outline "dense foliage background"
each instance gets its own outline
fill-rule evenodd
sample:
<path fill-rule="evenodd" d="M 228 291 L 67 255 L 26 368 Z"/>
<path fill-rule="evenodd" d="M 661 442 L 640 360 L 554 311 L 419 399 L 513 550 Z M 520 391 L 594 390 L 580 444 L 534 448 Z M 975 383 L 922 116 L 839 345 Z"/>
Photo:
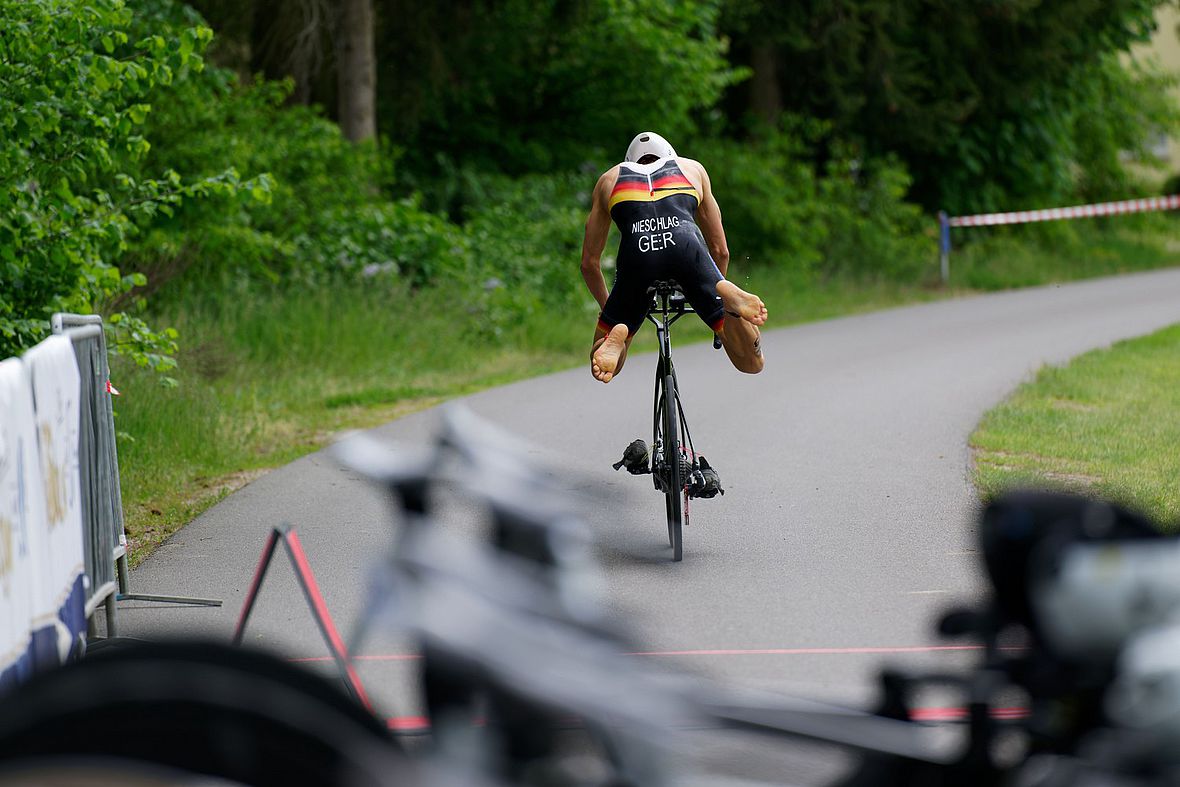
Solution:
<path fill-rule="evenodd" d="M 1170 77 L 1124 57 L 1132 43 L 1148 39 L 1160 0 L 833 0 L 777 3 L 760 0 L 445 0 L 193 0 L 0 0 L 0 356 L 38 341 L 53 310 L 103 310 L 122 331 L 120 346 L 143 364 L 167 368 L 176 337 L 142 320 L 189 298 L 253 286 L 303 290 L 355 281 L 388 288 L 391 303 L 425 287 L 445 286 L 477 312 L 490 331 L 531 310 L 585 304 L 574 267 L 590 185 L 639 129 L 654 128 L 710 167 L 737 261 L 790 268 L 802 277 L 849 276 L 919 281 L 930 274 L 932 210 L 961 212 L 1129 196 L 1139 187 L 1125 162 L 1146 157 L 1148 140 L 1177 126 Z M 358 83 L 341 42 L 367 39 L 372 49 L 374 138 L 355 123 Z"/>

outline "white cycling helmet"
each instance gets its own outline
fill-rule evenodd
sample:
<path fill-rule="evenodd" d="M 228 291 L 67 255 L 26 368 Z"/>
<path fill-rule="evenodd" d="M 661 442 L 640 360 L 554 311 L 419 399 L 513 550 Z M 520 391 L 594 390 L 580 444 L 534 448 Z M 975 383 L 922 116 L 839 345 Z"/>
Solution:
<path fill-rule="evenodd" d="M 651 132 L 641 132 L 631 142 L 626 152 L 625 161 L 634 163 L 646 155 L 654 155 L 658 158 L 664 158 L 675 157 L 677 154 L 668 141 L 658 134 Z"/>

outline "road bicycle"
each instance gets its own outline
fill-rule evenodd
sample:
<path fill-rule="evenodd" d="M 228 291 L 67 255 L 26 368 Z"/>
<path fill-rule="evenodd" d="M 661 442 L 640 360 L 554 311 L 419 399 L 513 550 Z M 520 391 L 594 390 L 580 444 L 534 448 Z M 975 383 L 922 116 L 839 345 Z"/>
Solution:
<path fill-rule="evenodd" d="M 683 292 L 675 281 L 656 281 L 648 290 L 653 300 L 646 318 L 655 326 L 659 348 L 655 379 L 653 418 L 653 438 L 650 470 L 655 488 L 665 495 L 669 545 L 673 551 L 673 561 L 680 562 L 683 556 L 683 527 L 689 523 L 690 499 L 706 485 L 701 466 L 695 450 L 679 394 L 679 387 L 672 358 L 670 328 L 679 318 L 696 312 L 687 301 Z M 720 348 L 719 339 L 714 339 L 714 348 Z"/>

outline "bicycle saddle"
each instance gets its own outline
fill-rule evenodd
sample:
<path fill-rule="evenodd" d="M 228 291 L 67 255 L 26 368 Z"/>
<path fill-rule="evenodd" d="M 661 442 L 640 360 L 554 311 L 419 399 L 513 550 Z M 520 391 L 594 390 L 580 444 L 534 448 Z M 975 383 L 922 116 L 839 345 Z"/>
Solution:
<path fill-rule="evenodd" d="M 647 294 L 655 296 L 667 296 L 673 300 L 683 301 L 685 297 L 680 285 L 676 280 L 662 281 L 654 281 L 647 289 Z"/>

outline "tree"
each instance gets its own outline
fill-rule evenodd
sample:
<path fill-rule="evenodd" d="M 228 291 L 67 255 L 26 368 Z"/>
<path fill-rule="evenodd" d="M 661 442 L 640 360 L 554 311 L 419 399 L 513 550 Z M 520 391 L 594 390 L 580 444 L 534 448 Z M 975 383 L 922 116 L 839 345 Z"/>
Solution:
<path fill-rule="evenodd" d="M 321 104 L 333 113 L 346 137 L 353 142 L 376 137 L 376 66 L 374 36 L 376 21 L 372 0 L 193 0 L 192 4 L 219 32 L 218 61 L 248 77 L 258 74 L 269 80 L 290 79 L 294 86 L 287 101 L 304 105 Z"/>
<path fill-rule="evenodd" d="M 788 112 L 830 120 L 836 136 L 856 141 L 869 159 L 889 153 L 899 154 L 914 174 L 913 194 L 929 207 L 956 210 L 985 209 L 1063 198 L 1074 189 L 1076 168 L 1109 168 L 1111 147 L 1082 144 L 1078 133 L 1096 133 L 1095 123 L 1125 132 L 1127 126 L 1109 92 L 1096 83 L 1118 77 L 1108 67 L 1116 54 L 1149 37 L 1160 0 L 993 0 L 965 4 L 956 0 L 801 0 L 787 5 L 761 0 L 727 0 L 721 28 L 733 37 L 735 63 L 752 66 L 754 78 L 730 91 L 726 104 L 730 118 L 753 117 L 765 124 L 780 105 Z M 1158 81 L 1123 79 L 1122 88 L 1145 98 L 1141 105 L 1159 106 L 1149 98 Z M 1119 144 L 1136 147 L 1136 141 L 1121 133 Z M 1100 150 L 1104 161 L 1085 160 Z M 1155 123 L 1138 111 L 1136 118 Z"/>
<path fill-rule="evenodd" d="M 634 133 L 654 125 L 671 139 L 698 131 L 700 117 L 716 102 L 725 86 L 741 76 L 725 63 L 725 42 L 716 31 L 718 4 L 709 0 L 506 0 L 494 3 L 454 0 L 426 4 L 415 0 L 379 0 L 379 99 L 382 129 L 406 152 L 405 165 L 427 173 L 456 160 L 483 168 L 518 174 L 573 167 L 601 156 L 604 148 L 616 157 Z"/>
<path fill-rule="evenodd" d="M 306 105 L 320 97 L 325 78 L 331 55 L 330 32 L 333 10 L 328 0 L 254 0 L 249 43 L 249 63 L 251 72 L 270 80 L 291 79 L 295 85 L 290 97 L 291 102 Z"/>
<path fill-rule="evenodd" d="M 337 19 L 335 32 L 336 50 L 336 68 L 338 79 L 338 120 L 345 137 L 354 142 L 376 137 L 376 68 L 374 48 L 374 18 L 372 0 L 338 0 Z"/>
<path fill-rule="evenodd" d="M 374 126 L 365 118 L 372 106 L 376 126 L 404 155 L 401 161 L 407 173 L 436 171 L 442 161 L 516 173 L 544 170 L 566 160 L 583 161 L 654 122 L 670 134 L 692 132 L 729 83 L 742 76 L 725 63 L 725 43 L 716 30 L 720 0 L 505 0 L 494 2 L 472 0 L 245 0 L 190 0 L 223 38 L 215 48 L 220 63 L 246 73 L 294 80 L 291 102 L 326 106 L 349 138 L 365 138 Z"/>

